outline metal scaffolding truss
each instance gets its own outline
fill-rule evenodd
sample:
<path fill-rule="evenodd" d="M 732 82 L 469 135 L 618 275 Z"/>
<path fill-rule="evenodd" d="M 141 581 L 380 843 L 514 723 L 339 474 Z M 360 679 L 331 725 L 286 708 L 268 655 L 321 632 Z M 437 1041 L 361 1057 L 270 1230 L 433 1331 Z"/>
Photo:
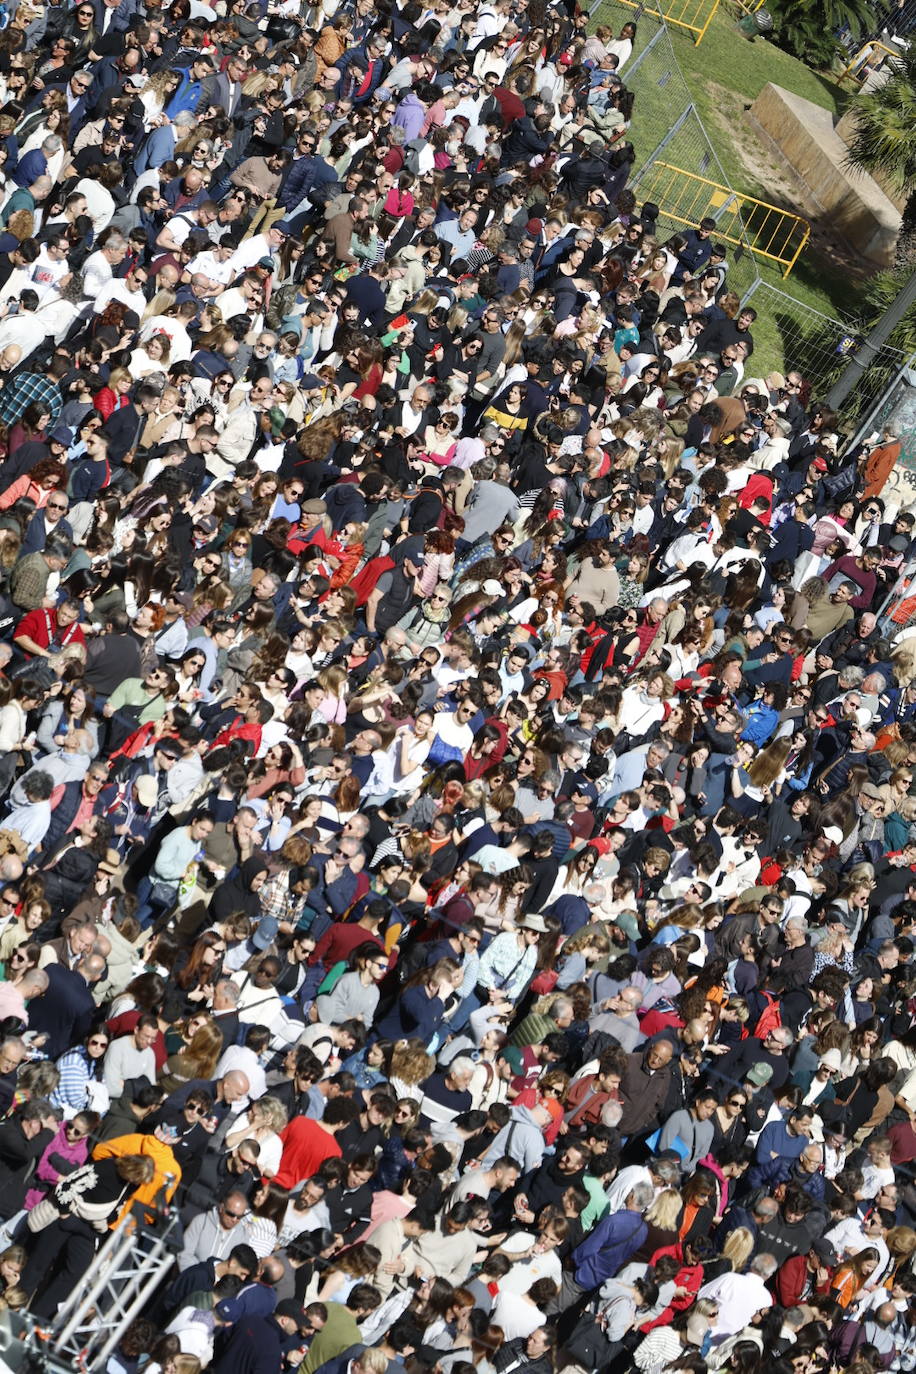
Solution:
<path fill-rule="evenodd" d="M 147 1303 L 172 1266 L 179 1245 L 180 1227 L 174 1214 L 162 1216 L 150 1224 L 143 1216 L 144 1208 L 138 1206 L 139 1217 L 130 1215 L 110 1234 L 92 1260 L 81 1283 L 71 1293 L 51 1321 L 43 1322 L 27 1316 L 27 1330 L 16 1342 L 23 1359 L 12 1360 L 13 1351 L 0 1349 L 12 1368 L 41 1369 L 60 1374 L 83 1370 L 92 1374 L 105 1369 L 108 1360 L 130 1323 L 144 1311 Z"/>

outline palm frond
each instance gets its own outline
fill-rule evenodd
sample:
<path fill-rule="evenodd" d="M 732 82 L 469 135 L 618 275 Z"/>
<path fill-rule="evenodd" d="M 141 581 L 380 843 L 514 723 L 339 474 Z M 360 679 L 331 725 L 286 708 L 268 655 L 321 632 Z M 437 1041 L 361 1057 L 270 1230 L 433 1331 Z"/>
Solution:
<path fill-rule="evenodd" d="M 848 146 L 847 165 L 872 173 L 876 172 L 889 177 L 904 191 L 916 177 L 916 51 L 909 49 L 884 85 L 858 96 L 850 109 L 856 117 L 856 127 Z"/>

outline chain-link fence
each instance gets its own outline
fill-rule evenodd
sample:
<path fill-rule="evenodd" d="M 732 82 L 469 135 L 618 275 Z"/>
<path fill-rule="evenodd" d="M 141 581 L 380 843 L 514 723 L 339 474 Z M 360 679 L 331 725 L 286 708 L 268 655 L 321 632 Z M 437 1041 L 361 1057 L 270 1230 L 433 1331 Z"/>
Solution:
<path fill-rule="evenodd" d="M 635 97 L 632 124 L 627 134 L 636 151 L 635 173 L 630 184 L 640 200 L 654 200 L 660 206 L 659 227 L 664 236 L 682 231 L 690 221 L 683 213 L 682 195 L 671 176 L 659 177 L 659 164 L 684 172 L 683 182 L 694 176 L 724 189 L 721 197 L 702 206 L 702 213 L 709 213 L 728 235 L 731 249 L 729 283 L 740 295 L 749 292 L 759 278 L 745 224 L 718 156 L 692 101 L 690 89 L 680 68 L 667 26 L 647 12 L 639 13 L 633 56 L 623 69 L 622 78 Z M 622 24 L 634 20 L 634 10 L 616 0 L 605 0 L 592 13 L 593 22 L 607 24 L 617 33 Z M 662 193 L 656 201 L 654 191 Z"/>
<path fill-rule="evenodd" d="M 714 188 L 701 208 L 717 221 L 719 239 L 728 243 L 728 286 L 759 313 L 753 334 L 757 343 L 749 372 L 758 377 L 774 370 L 798 369 L 810 383 L 815 397 L 823 397 L 844 368 L 850 348 L 864 336 L 863 323 L 853 315 L 843 318 L 816 310 L 770 280 L 781 270 L 758 260 L 752 248 L 759 247 L 754 210 L 732 185 L 697 111 L 665 23 L 653 13 L 633 9 L 619 0 L 602 0 L 592 8 L 592 24 L 605 23 L 618 33 L 622 24 L 636 20 L 637 34 L 633 55 L 620 74 L 636 98 L 628 137 L 637 152 L 631 185 L 640 203 L 654 199 L 660 207 L 659 230 L 661 237 L 682 231 L 691 220 L 684 199 L 700 179 Z M 873 408 L 906 361 L 900 351 L 884 346 L 843 409 L 847 419 L 863 415 Z M 667 169 L 680 170 L 682 188 Z M 700 206 L 694 199 L 692 219 L 698 220 Z"/>
<path fill-rule="evenodd" d="M 761 279 L 745 299 L 776 328 L 770 333 L 771 344 L 759 359 L 768 369 L 780 366 L 780 357 L 786 366 L 800 371 L 810 383 L 816 396 L 823 396 L 845 370 L 849 354 L 861 341 L 866 331 L 861 321 L 854 318 L 836 319 L 800 302 L 789 293 Z M 884 345 L 842 408 L 846 415 L 864 415 L 874 406 L 907 360 L 900 350 Z M 758 356 L 755 349 L 754 371 L 758 373 Z"/>

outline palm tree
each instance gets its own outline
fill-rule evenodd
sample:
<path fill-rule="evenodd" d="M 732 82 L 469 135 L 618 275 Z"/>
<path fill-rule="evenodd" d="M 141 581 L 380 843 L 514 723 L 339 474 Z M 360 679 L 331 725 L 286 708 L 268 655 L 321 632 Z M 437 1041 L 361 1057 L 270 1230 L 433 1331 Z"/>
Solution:
<path fill-rule="evenodd" d="M 897 267 L 911 266 L 916 260 L 916 46 L 912 46 L 895 59 L 888 80 L 881 86 L 857 96 L 851 109 L 857 117 L 855 130 L 848 147 L 847 160 L 849 165 L 870 173 L 883 175 L 907 195 L 897 247 Z"/>
<path fill-rule="evenodd" d="M 767 6 L 774 21 L 774 36 L 775 42 L 811 67 L 829 70 L 836 58 L 844 53 L 841 38 L 845 34 L 857 43 L 874 29 L 875 17 L 872 0 L 768 0 Z"/>

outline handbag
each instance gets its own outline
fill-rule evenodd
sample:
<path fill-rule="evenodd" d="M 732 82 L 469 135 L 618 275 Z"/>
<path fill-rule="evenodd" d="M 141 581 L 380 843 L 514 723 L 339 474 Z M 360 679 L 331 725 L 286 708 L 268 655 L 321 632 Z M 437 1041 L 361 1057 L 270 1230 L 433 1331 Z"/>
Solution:
<path fill-rule="evenodd" d="M 38 1202 L 28 1213 L 26 1225 L 29 1231 L 34 1234 L 41 1231 L 54 1222 L 60 1219 L 62 1213 L 50 1198 L 45 1198 Z"/>
<path fill-rule="evenodd" d="M 176 903 L 178 895 L 178 887 L 160 880 L 152 883 L 149 896 L 151 904 L 164 909 L 170 909 Z"/>
<path fill-rule="evenodd" d="M 539 996 L 546 995 L 553 991 L 557 983 L 559 975 L 558 971 L 553 969 L 546 969 L 541 971 L 535 976 L 530 985 L 530 990 Z"/>

